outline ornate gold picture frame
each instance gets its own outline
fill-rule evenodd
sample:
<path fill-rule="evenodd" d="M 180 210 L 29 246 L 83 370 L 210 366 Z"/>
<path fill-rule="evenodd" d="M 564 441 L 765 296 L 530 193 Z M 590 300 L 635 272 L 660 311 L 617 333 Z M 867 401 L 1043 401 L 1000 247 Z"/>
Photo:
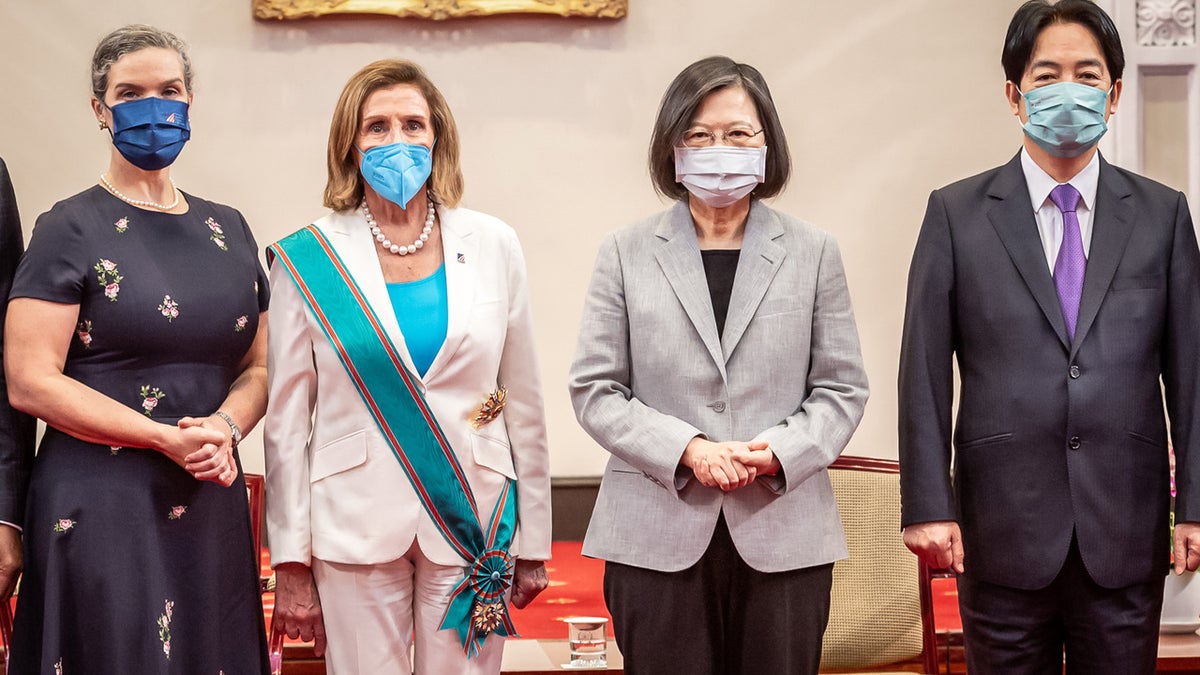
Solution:
<path fill-rule="evenodd" d="M 319 17 L 334 14 L 383 14 L 406 18 L 415 18 L 439 20 L 515 13 L 615 19 L 626 17 L 628 0 L 253 0 L 255 18 L 282 20 Z"/>

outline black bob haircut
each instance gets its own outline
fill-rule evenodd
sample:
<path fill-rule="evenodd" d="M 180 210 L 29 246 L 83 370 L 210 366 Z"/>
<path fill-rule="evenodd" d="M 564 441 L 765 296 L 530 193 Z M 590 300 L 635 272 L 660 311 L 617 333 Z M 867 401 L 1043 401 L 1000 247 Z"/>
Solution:
<path fill-rule="evenodd" d="M 751 194 L 752 200 L 766 199 L 780 194 L 790 178 L 791 158 L 782 124 L 766 81 L 757 69 L 724 56 L 711 56 L 691 64 L 676 76 L 669 86 L 660 104 L 649 148 L 648 159 L 650 176 L 657 192 L 672 199 L 687 200 L 689 194 L 686 187 L 676 181 L 674 149 L 692 123 L 693 115 L 708 95 L 726 87 L 739 87 L 745 90 L 753 102 L 764 129 L 764 135 L 768 149 L 764 181 Z"/>
<path fill-rule="evenodd" d="M 1088 29 L 1098 42 L 1105 59 L 1108 70 L 1114 82 L 1122 77 L 1125 61 L 1121 40 L 1115 25 L 1106 12 L 1090 0 L 1061 0 L 1053 5 L 1047 0 L 1028 0 L 1016 11 L 1009 26 L 1004 44 L 1001 61 L 1007 80 L 1019 84 L 1031 57 L 1038 36 L 1049 25 L 1059 23 L 1076 23 Z"/>

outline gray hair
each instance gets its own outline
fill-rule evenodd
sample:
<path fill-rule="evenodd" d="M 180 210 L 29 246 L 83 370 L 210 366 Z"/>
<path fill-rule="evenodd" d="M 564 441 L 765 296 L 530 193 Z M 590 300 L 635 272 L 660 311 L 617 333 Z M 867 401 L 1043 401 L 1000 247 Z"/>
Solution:
<path fill-rule="evenodd" d="M 752 192 L 752 199 L 763 199 L 775 196 L 782 192 L 790 177 L 791 158 L 781 121 L 764 78 L 759 71 L 750 65 L 738 63 L 725 56 L 712 56 L 693 63 L 684 69 L 670 84 L 660 104 L 652 135 L 648 156 L 650 175 L 656 191 L 665 196 L 678 200 L 688 199 L 687 189 L 675 180 L 674 147 L 680 143 L 701 103 L 710 93 L 729 87 L 739 87 L 745 90 L 753 102 L 764 129 L 764 136 L 768 147 L 764 182 Z"/>
<path fill-rule="evenodd" d="M 114 30 L 103 38 L 96 47 L 91 64 L 91 76 L 93 95 L 103 103 L 108 86 L 108 75 L 112 65 L 124 55 L 148 48 L 162 48 L 175 51 L 181 60 L 184 77 L 184 85 L 188 93 L 192 91 L 193 71 L 186 44 L 172 33 L 145 24 L 130 24 Z"/>

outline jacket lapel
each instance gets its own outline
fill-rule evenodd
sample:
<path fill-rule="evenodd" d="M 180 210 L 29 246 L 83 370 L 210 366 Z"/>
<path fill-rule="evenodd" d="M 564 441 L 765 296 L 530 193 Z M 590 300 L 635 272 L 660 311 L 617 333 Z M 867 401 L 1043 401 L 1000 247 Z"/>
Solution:
<path fill-rule="evenodd" d="M 1054 284 L 1046 260 L 1020 161 L 1019 154 L 1000 170 L 986 192 L 991 203 L 987 211 L 988 217 L 1006 249 L 1010 258 L 1065 349 L 1069 349 L 1070 342 L 1066 334 L 1065 322 Z"/>
<path fill-rule="evenodd" d="M 357 211 L 334 213 L 324 229 L 346 267 L 358 285 L 367 301 L 378 317 L 387 335 L 397 350 L 409 372 L 419 379 L 396 318 L 375 248 L 375 242 L 366 224 L 358 215 Z"/>
<path fill-rule="evenodd" d="M 679 201 L 664 216 L 655 232 L 659 240 L 655 256 L 665 276 L 721 373 L 725 377 L 724 360 L 717 331 L 703 264 L 699 250 L 691 215 L 686 201 Z"/>
<path fill-rule="evenodd" d="M 466 336 L 477 289 L 479 259 L 477 254 L 479 238 L 469 224 L 460 219 L 457 211 L 438 206 L 446 276 L 448 309 L 447 333 L 444 341 L 425 375 L 424 381 L 430 381 L 446 366 Z"/>
<path fill-rule="evenodd" d="M 774 241 L 784 234 L 784 228 L 778 218 L 759 203 L 753 202 L 746 225 L 741 252 L 722 337 L 724 358 L 728 359 L 740 340 L 786 255 L 786 250 Z"/>
<path fill-rule="evenodd" d="M 1121 176 L 1101 157 L 1100 171 L 1096 200 L 1093 210 L 1091 244 L 1086 269 L 1075 338 L 1071 351 L 1072 356 L 1077 352 L 1093 323 L 1123 255 L 1134 225 L 1134 207 L 1129 201 L 1131 190 L 1127 181 Z"/>

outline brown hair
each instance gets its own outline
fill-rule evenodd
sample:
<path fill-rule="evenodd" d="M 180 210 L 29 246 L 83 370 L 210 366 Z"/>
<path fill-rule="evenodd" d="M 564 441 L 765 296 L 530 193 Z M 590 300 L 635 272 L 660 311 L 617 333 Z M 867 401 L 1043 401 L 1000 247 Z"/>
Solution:
<path fill-rule="evenodd" d="M 103 103 L 109 82 L 108 75 L 112 65 L 124 55 L 149 48 L 161 48 L 175 51 L 181 60 L 185 90 L 190 93 L 193 89 L 193 74 L 192 67 L 185 43 L 172 33 L 145 24 L 131 24 L 116 29 L 101 39 L 94 52 L 91 65 L 92 94 L 97 100 Z"/>
<path fill-rule="evenodd" d="M 752 199 L 770 198 L 781 193 L 790 178 L 791 162 L 786 139 L 779 116 L 764 78 L 758 70 L 746 64 L 740 64 L 725 56 L 712 56 L 688 65 L 670 84 L 660 104 L 648 153 L 649 170 L 656 192 L 679 201 L 688 199 L 687 189 L 676 181 L 674 149 L 681 141 L 701 103 L 709 94 L 727 87 L 739 87 L 745 90 L 752 100 L 765 131 L 764 135 L 768 148 L 764 181 L 752 193 Z"/>
<path fill-rule="evenodd" d="M 459 138 L 457 128 L 449 107 L 442 95 L 419 66 L 408 60 L 386 59 L 371 63 L 353 75 L 346 84 L 340 96 L 331 121 L 327 152 L 328 177 L 324 195 L 324 205 L 337 212 L 354 208 L 362 201 L 364 190 L 355 145 L 363 106 L 367 98 L 376 90 L 400 84 L 411 84 L 421 92 L 429 106 L 436 141 L 432 153 L 432 174 L 428 184 L 436 201 L 448 207 L 455 207 L 461 199 L 464 185 L 459 159 Z"/>

